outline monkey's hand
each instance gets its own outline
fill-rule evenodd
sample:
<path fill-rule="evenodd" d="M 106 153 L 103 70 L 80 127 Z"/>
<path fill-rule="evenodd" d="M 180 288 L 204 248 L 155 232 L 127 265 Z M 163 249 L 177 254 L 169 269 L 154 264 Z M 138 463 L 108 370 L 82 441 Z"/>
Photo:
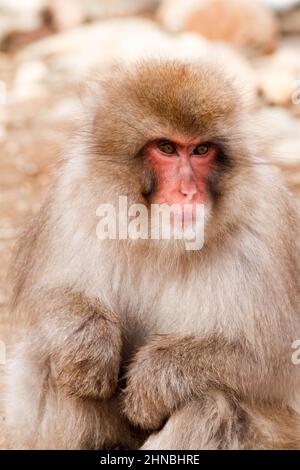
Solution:
<path fill-rule="evenodd" d="M 177 409 L 193 399 L 200 398 L 211 389 L 226 389 L 235 394 L 250 395 L 254 393 L 254 387 L 248 385 L 255 383 L 258 390 L 264 390 L 264 374 L 249 350 L 241 343 L 232 342 L 219 335 L 212 335 L 201 338 L 190 336 L 158 335 L 138 351 L 128 371 L 124 402 L 124 411 L 130 421 L 137 426 L 150 430 L 159 429 L 167 418 Z M 245 366 L 240 368 L 241 360 Z"/>
<path fill-rule="evenodd" d="M 190 371 L 185 371 L 185 361 L 184 352 L 186 347 L 191 344 L 192 337 L 181 337 L 170 335 L 160 335 L 155 337 L 145 346 L 140 349 L 135 356 L 127 374 L 127 384 L 124 394 L 124 411 L 128 418 L 133 424 L 142 428 L 152 430 L 160 428 L 164 422 L 172 413 L 175 409 L 192 397 L 194 386 L 193 374 L 190 375 Z M 185 372 L 188 372 L 189 378 L 185 377 Z"/>
<path fill-rule="evenodd" d="M 48 355 L 50 348 L 50 358 L 51 372 L 57 386 L 70 396 L 74 396 L 82 398 L 107 399 L 113 395 L 116 390 L 121 359 L 121 349 L 122 345 L 120 320 L 118 316 L 111 311 L 105 308 L 97 301 L 92 302 L 81 294 L 69 293 L 61 297 L 57 303 L 56 314 L 46 320 L 45 325 L 48 333 L 44 335 L 47 339 L 46 351 Z"/>

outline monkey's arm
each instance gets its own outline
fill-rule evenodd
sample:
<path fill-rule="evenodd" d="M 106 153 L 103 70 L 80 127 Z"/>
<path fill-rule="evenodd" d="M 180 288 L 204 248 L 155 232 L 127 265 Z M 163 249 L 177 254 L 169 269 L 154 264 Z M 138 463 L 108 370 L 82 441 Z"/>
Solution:
<path fill-rule="evenodd" d="M 40 316 L 34 327 L 37 346 L 37 354 L 45 358 L 50 365 L 51 373 L 56 385 L 71 396 L 96 398 L 105 399 L 110 397 L 115 391 L 117 384 L 120 363 L 122 342 L 121 337 L 121 327 L 119 317 L 113 312 L 106 308 L 97 300 L 88 299 L 84 294 L 67 289 L 53 289 L 46 291 L 41 291 L 31 302 L 31 313 L 34 308 Z"/>
<path fill-rule="evenodd" d="M 256 360 L 255 355 L 241 343 L 231 343 L 219 336 L 212 336 L 205 339 L 200 339 L 192 336 L 180 337 L 173 335 L 162 335 L 155 338 L 138 351 L 128 372 L 124 403 L 124 409 L 127 416 L 134 424 L 146 429 L 158 429 L 174 410 L 195 397 L 200 397 L 210 389 L 216 389 L 227 390 L 234 394 L 255 398 L 255 393 L 263 392 L 266 396 L 268 392 L 264 390 L 266 383 L 266 371 L 270 372 L 264 364 L 264 359 Z"/>

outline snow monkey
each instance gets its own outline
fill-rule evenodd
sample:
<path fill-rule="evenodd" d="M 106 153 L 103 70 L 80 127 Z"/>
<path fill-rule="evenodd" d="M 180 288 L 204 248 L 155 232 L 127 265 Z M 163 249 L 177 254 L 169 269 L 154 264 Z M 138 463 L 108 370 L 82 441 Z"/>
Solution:
<path fill-rule="evenodd" d="M 41 449 L 113 449 L 117 448 L 172 449 L 207 449 L 300 448 L 300 422 L 297 410 L 300 381 L 300 369 L 292 361 L 292 344 L 300 335 L 300 283 L 299 222 L 296 205 L 280 178 L 265 161 L 252 113 L 236 82 L 219 67 L 207 60 L 198 64 L 166 59 L 157 60 L 147 59 L 125 67 L 116 66 L 90 88 L 75 134 L 67 148 L 49 197 L 21 239 L 15 263 L 12 315 L 15 332 L 7 373 L 7 422 L 16 448 Z M 187 224 L 194 224 L 196 206 L 204 207 L 204 242 L 200 249 L 187 250 L 185 240 L 174 237 L 167 239 L 113 237 L 99 238 L 97 210 L 102 203 L 116 206 L 120 196 L 126 196 L 129 207 L 137 203 L 148 209 L 154 204 L 190 208 Z M 174 227 L 184 221 L 180 209 L 170 223 Z"/>

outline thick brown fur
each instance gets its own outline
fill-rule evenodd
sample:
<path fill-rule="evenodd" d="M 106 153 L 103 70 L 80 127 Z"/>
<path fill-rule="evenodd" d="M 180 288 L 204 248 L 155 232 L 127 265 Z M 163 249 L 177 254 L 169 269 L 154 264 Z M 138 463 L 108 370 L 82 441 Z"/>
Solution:
<path fill-rule="evenodd" d="M 200 450 L 270 450 L 299 449 L 299 416 L 295 411 L 283 406 L 269 406 L 265 404 L 261 409 L 257 406 L 252 408 L 244 403 L 238 401 L 228 393 L 224 393 L 218 390 L 212 390 L 199 401 L 191 401 L 173 414 L 160 432 L 152 434 L 142 447 L 143 450 Z"/>
<path fill-rule="evenodd" d="M 219 68 L 208 63 L 195 65 L 164 61 L 148 61 L 124 70 L 119 66 L 93 87 L 86 100 L 82 118 L 47 202 L 21 240 L 15 266 L 15 294 L 12 302 L 13 322 L 17 331 L 7 370 L 7 422 L 16 448 L 130 448 L 139 446 L 136 430 L 142 429 L 148 434 L 163 429 L 149 438 L 144 448 L 300 448 L 299 417 L 292 408 L 299 406 L 300 370 L 291 361 L 293 341 L 299 337 L 300 326 L 299 245 L 299 216 L 295 204 L 281 181 L 263 161 L 258 140 L 247 107 L 231 79 Z M 198 137 L 219 145 L 222 157 L 210 176 L 212 207 L 206 226 L 204 248 L 195 252 L 185 251 L 183 241 L 119 240 L 98 241 L 96 234 L 96 210 L 100 203 L 116 203 L 119 195 L 127 195 L 130 203 L 143 202 L 151 184 L 151 174 L 143 157 L 143 149 L 148 141 L 176 134 L 191 139 Z M 124 391 L 120 391 L 125 369 L 127 384 Z"/>

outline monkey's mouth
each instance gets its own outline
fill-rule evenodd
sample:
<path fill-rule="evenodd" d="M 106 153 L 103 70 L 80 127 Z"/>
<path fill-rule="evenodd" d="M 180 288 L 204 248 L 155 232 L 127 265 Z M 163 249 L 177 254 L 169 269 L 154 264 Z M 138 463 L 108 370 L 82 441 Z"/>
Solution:
<path fill-rule="evenodd" d="M 169 228 L 175 232 L 182 232 L 196 230 L 204 225 L 205 212 L 205 207 L 203 203 L 191 204 L 172 203 L 160 202 L 161 203 L 156 202 L 151 204 L 150 215 L 151 213 L 151 221 L 152 225 L 157 226 L 158 224 L 162 227 Z"/>
<path fill-rule="evenodd" d="M 191 228 L 202 222 L 203 204 L 185 204 L 181 205 L 177 205 L 178 209 L 173 211 L 173 217 L 171 220 L 172 225 L 176 228 L 182 229 Z"/>
<path fill-rule="evenodd" d="M 191 197 L 184 197 L 178 193 L 173 193 L 168 195 L 157 193 L 155 197 L 152 199 L 151 204 L 157 204 L 161 208 L 166 207 L 166 211 L 169 210 L 172 215 L 172 224 L 175 226 L 188 226 L 196 222 L 199 215 L 199 211 L 203 211 L 204 207 L 207 203 L 207 199 L 205 193 L 199 192 Z"/>

